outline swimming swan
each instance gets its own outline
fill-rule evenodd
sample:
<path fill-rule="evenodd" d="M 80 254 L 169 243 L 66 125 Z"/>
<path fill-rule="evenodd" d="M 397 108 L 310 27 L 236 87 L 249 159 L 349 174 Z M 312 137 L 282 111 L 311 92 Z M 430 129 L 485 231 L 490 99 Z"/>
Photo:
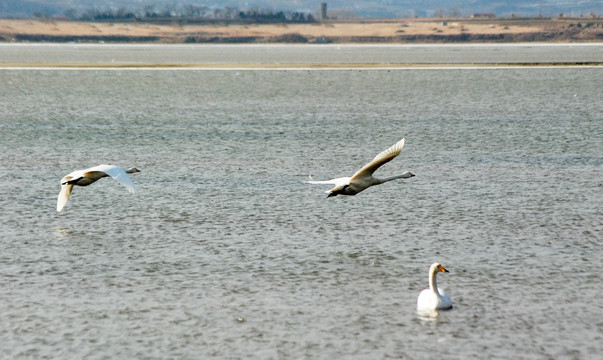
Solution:
<path fill-rule="evenodd" d="M 405 143 L 404 137 L 394 145 L 378 154 L 374 159 L 359 170 L 351 177 L 345 177 L 322 181 L 314 181 L 311 176 L 307 183 L 314 184 L 333 184 L 335 187 L 327 191 L 328 197 L 340 195 L 354 195 L 366 189 L 371 186 L 381 184 L 399 178 L 408 178 L 416 176 L 409 171 L 399 175 L 380 179 L 373 176 L 373 173 L 380 167 L 393 159 L 401 153 Z"/>
<path fill-rule="evenodd" d="M 137 190 L 131 179 L 126 173 L 131 173 L 140 172 L 140 170 L 134 167 L 125 170 L 117 166 L 103 164 L 83 170 L 77 170 L 67 175 L 61 179 L 62 188 L 58 196 L 57 207 L 57 211 L 60 212 L 66 204 L 74 185 L 83 186 L 89 185 L 104 177 L 110 176 L 128 189 L 130 193 L 135 193 Z"/>
<path fill-rule="evenodd" d="M 417 310 L 443 310 L 452 308 L 452 302 L 450 298 L 443 289 L 438 288 L 436 282 L 436 276 L 438 272 L 449 272 L 440 263 L 435 263 L 431 265 L 429 272 L 429 289 L 424 289 L 420 294 L 417 301 Z"/>

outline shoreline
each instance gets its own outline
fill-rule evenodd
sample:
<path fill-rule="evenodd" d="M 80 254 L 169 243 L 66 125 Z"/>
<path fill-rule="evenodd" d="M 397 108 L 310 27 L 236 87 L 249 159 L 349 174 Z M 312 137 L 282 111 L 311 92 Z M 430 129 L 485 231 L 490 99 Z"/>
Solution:
<path fill-rule="evenodd" d="M 524 19 L 506 18 L 482 19 L 403 19 L 328 21 L 309 24 L 198 24 L 127 22 L 91 22 L 44 19 L 0 19 L 0 43 L 112 43 L 175 44 L 455 44 L 492 43 L 501 44 L 510 43 L 603 42 L 603 18 Z"/>
<path fill-rule="evenodd" d="M 544 62 L 522 63 L 202 63 L 180 64 L 128 63 L 9 63 L 0 63 L 0 70 L 130 70 L 252 70 L 325 70 L 348 69 L 398 70 L 411 69 L 501 69 L 524 68 L 595 68 L 603 66 L 603 62 Z"/>

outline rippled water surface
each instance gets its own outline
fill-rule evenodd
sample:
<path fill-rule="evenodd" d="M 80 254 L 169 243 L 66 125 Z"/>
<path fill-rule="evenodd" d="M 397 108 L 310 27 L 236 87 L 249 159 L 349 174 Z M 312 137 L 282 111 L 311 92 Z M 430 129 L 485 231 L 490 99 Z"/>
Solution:
<path fill-rule="evenodd" d="M 47 63 L 76 64 L 104 64 L 109 63 L 142 64 L 181 64 L 185 65 L 198 64 L 212 64 L 221 65 L 234 63 L 269 64 L 286 64 L 290 63 L 309 64 L 355 64 L 359 63 L 380 64 L 386 63 L 403 64 L 514 63 L 603 62 L 603 43 L 534 44 L 530 43 L 497 45 L 489 44 L 415 45 L 273 45 L 200 45 L 120 44 L 38 44 L 0 43 L 0 63 L 42 64 Z"/>
<path fill-rule="evenodd" d="M 506 359 L 589 358 L 603 352 L 602 262 L 603 213 L 603 105 L 601 68 L 507 69 L 374 70 L 184 70 L 0 70 L 0 358 L 311 358 Z M 309 174 L 318 179 L 347 176 L 402 137 L 407 138 L 403 153 L 376 173 L 384 177 L 410 170 L 417 176 L 371 188 L 354 197 L 325 198 L 326 186 L 304 184 Z M 60 178 L 73 170 L 103 163 L 139 167 L 143 172 L 131 175 L 140 192 L 132 195 L 110 178 L 75 190 L 62 213 L 55 212 Z M 455 308 L 428 319 L 415 312 L 417 294 L 427 286 L 427 270 L 433 261 L 440 261 L 451 273 L 438 275 L 439 283 L 451 295 Z"/>

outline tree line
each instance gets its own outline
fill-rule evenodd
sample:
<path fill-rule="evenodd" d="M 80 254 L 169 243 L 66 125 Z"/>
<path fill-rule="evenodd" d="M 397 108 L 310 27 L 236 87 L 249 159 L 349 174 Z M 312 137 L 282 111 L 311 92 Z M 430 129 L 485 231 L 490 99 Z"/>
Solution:
<path fill-rule="evenodd" d="M 125 7 L 101 10 L 93 8 L 79 12 L 73 8 L 65 11 L 65 16 L 72 20 L 91 21 L 145 21 L 149 22 L 178 21 L 195 23 L 228 22 L 253 23 L 310 23 L 317 22 L 311 13 L 275 11 L 269 9 L 253 8 L 241 10 L 235 7 L 211 8 L 206 6 L 188 5 L 167 5 L 163 10 L 156 10 L 154 5 L 148 5 L 138 10 L 130 10 Z"/>

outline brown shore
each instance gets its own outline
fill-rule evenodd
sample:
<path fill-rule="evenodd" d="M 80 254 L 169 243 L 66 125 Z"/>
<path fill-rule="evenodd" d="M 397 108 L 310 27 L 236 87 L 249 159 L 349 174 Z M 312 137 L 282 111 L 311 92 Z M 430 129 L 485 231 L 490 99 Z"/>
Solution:
<path fill-rule="evenodd" d="M 347 21 L 328 21 L 312 24 L 199 24 L 124 22 L 84 22 L 63 20 L 11 19 L 0 19 L 0 42 L 86 42 L 169 43 L 456 43 L 489 42 L 501 43 L 512 42 L 603 42 L 603 18 L 519 19 L 514 18 L 472 19 L 414 19 L 351 20 Z"/>

